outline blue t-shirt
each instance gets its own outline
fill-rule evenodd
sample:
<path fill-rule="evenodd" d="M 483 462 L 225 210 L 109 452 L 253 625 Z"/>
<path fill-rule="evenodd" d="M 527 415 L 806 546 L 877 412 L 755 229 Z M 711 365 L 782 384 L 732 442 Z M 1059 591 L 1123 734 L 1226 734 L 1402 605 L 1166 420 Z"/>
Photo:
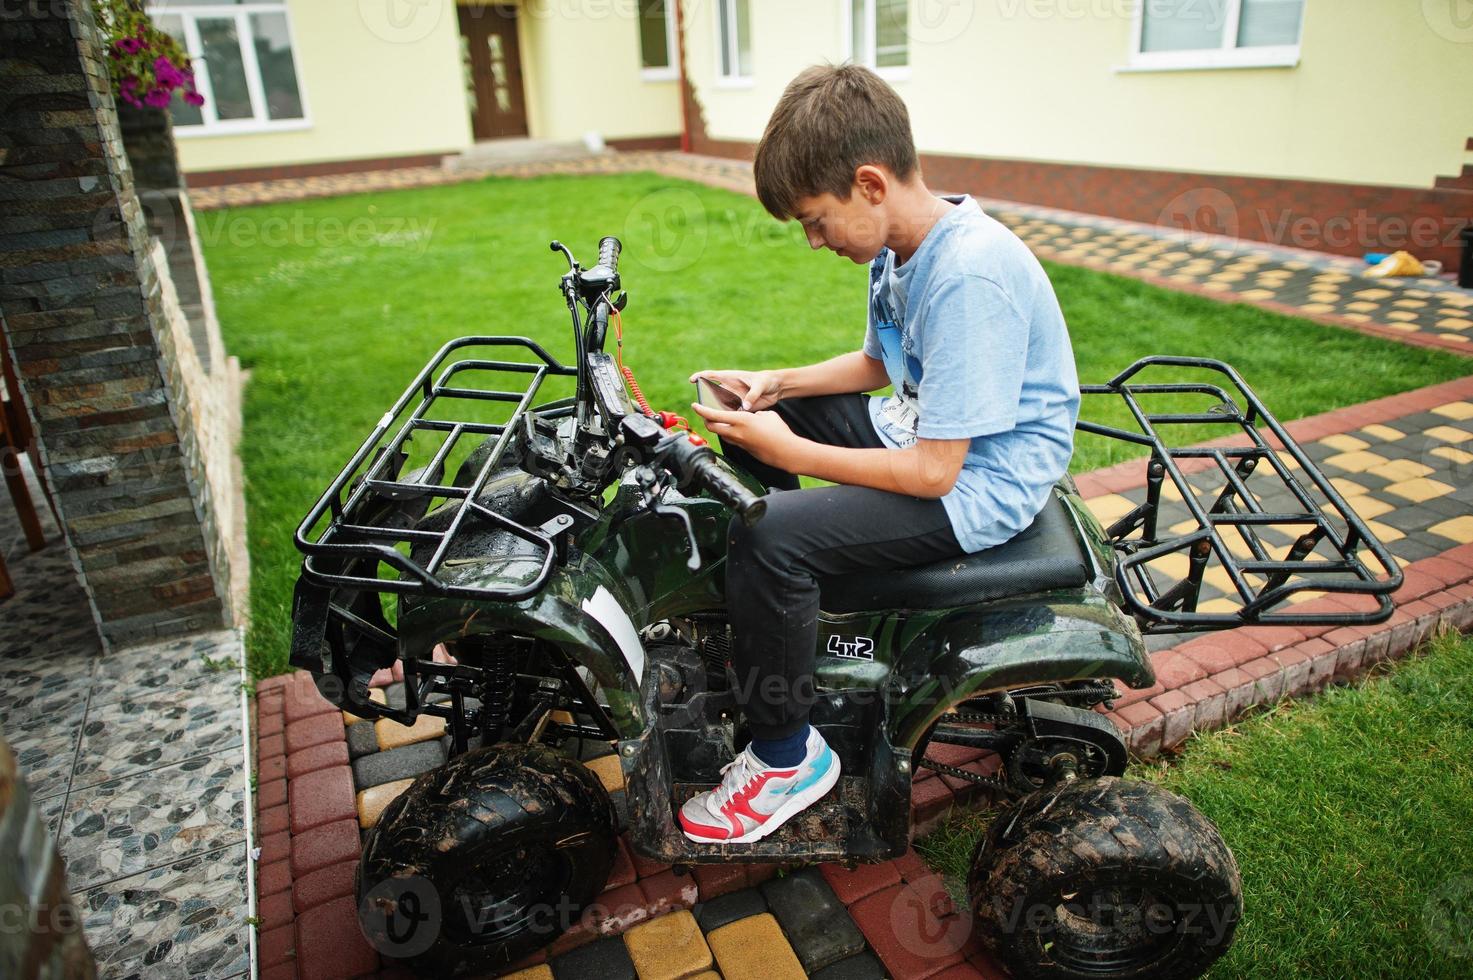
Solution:
<path fill-rule="evenodd" d="M 885 248 L 871 266 L 869 316 L 863 352 L 884 362 L 899 395 L 870 397 L 869 410 L 877 431 L 888 447 L 912 446 L 915 438 L 972 440 L 954 488 L 941 498 L 959 542 L 969 553 L 1002 544 L 1030 525 L 1045 504 L 1052 487 L 1067 472 L 1079 406 L 1079 384 L 1066 325 L 1051 283 L 1036 258 L 1015 234 L 985 213 L 970 196 L 945 198 L 955 205 L 932 227 L 911 259 L 896 268 L 893 253 Z"/>

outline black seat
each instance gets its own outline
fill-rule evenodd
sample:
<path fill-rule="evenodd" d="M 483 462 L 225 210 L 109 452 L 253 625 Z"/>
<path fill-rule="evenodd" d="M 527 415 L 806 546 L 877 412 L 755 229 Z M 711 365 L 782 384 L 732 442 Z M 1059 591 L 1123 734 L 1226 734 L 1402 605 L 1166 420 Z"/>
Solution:
<path fill-rule="evenodd" d="M 1066 505 L 1056 491 L 1030 526 L 1001 546 L 927 565 L 820 578 L 821 608 L 828 612 L 853 612 L 895 608 L 928 609 L 956 607 L 1049 590 L 1080 587 L 1089 580 L 1090 565 Z"/>

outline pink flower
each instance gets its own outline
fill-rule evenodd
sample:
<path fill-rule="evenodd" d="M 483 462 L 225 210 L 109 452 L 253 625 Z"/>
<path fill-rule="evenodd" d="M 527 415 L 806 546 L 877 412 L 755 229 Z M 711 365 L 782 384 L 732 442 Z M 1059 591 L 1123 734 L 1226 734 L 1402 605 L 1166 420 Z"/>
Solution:
<path fill-rule="evenodd" d="M 155 75 L 158 83 L 169 88 L 180 87 L 184 85 L 186 81 L 184 74 L 165 56 L 160 56 L 154 61 Z"/>
<path fill-rule="evenodd" d="M 154 87 L 145 97 L 145 102 L 150 106 L 160 108 L 167 107 L 171 99 L 171 93 L 169 89 L 162 87 Z"/>
<path fill-rule="evenodd" d="M 189 105 L 197 107 L 202 106 L 205 101 L 203 96 L 194 91 L 189 91 L 184 94 L 183 99 Z"/>
<path fill-rule="evenodd" d="M 126 37 L 115 41 L 113 46 L 115 50 L 128 54 L 135 54 L 145 46 L 141 40 L 131 37 Z"/>

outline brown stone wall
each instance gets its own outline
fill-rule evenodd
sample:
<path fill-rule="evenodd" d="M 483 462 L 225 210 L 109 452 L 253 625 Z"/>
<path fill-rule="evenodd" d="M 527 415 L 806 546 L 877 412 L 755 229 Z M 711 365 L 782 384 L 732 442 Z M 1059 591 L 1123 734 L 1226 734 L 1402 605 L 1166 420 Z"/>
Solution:
<path fill-rule="evenodd" d="M 160 245 L 149 232 L 126 158 L 95 21 L 86 0 L 61 0 L 19 8 L 21 16 L 0 18 L 0 322 L 13 351 L 71 550 L 105 641 L 118 645 L 232 622 L 232 529 L 238 505 L 228 443 L 234 399 L 225 378 L 210 387 L 178 303 Z"/>

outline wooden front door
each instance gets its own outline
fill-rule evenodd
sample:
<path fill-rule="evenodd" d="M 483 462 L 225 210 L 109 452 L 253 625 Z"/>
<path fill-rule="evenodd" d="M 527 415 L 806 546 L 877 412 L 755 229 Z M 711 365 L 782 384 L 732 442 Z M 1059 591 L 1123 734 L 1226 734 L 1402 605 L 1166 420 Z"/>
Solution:
<path fill-rule="evenodd" d="M 474 138 L 480 140 L 528 135 L 521 66 L 517 38 L 516 7 L 489 4 L 478 6 L 458 6 L 462 48 L 462 57 Z"/>

